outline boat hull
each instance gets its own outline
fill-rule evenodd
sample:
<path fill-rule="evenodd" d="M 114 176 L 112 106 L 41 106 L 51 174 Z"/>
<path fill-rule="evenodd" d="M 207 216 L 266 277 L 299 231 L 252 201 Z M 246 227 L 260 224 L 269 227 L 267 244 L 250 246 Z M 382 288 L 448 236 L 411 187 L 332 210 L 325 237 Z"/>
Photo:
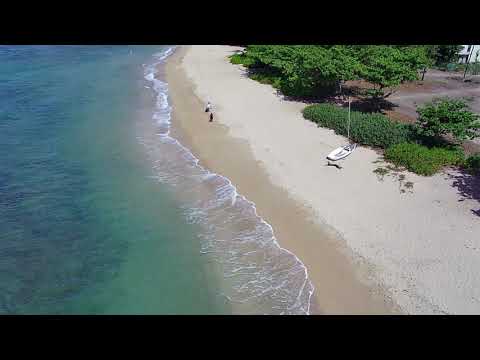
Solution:
<path fill-rule="evenodd" d="M 327 159 L 333 161 L 335 161 L 343 159 L 350 155 L 355 149 L 357 145 L 350 145 L 348 146 L 344 146 L 337 148 L 327 155 Z"/>

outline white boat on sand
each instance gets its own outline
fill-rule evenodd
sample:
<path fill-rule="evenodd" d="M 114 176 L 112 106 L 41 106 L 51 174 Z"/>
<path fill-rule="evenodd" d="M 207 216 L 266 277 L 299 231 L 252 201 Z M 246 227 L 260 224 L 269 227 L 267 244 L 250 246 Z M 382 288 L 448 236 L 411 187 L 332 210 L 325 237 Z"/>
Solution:
<path fill-rule="evenodd" d="M 355 149 L 357 145 L 358 144 L 351 144 L 337 148 L 327 155 L 327 159 L 333 161 L 341 160 L 351 154 Z"/>
<path fill-rule="evenodd" d="M 344 159 L 354 151 L 357 145 L 358 144 L 352 143 L 354 144 L 350 144 L 339 147 L 335 149 L 327 155 L 327 159 L 333 161 Z M 348 120 L 347 131 L 347 138 L 349 139 L 350 117 L 350 107 L 351 103 L 350 98 L 350 96 L 348 100 L 349 102 Z"/>

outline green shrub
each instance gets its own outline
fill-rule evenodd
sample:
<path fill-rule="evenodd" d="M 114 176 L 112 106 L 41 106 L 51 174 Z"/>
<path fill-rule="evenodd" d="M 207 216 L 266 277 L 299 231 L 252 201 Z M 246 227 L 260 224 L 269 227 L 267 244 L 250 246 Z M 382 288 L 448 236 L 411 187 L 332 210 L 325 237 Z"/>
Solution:
<path fill-rule="evenodd" d="M 480 153 L 468 157 L 465 161 L 463 165 L 467 170 L 473 173 L 478 174 L 480 175 Z"/>
<path fill-rule="evenodd" d="M 447 134 L 452 134 L 457 141 L 476 138 L 477 134 L 477 130 L 480 129 L 480 116 L 470 111 L 465 100 L 461 99 L 439 98 L 416 108 L 419 115 L 417 129 L 418 133 L 427 137 L 438 138 Z"/>
<path fill-rule="evenodd" d="M 356 111 L 351 111 L 350 138 L 354 141 L 360 144 L 384 148 L 387 148 L 392 145 L 413 140 L 414 136 L 414 131 L 410 125 L 401 124 L 393 122 L 385 116 L 381 114 L 367 114 Z M 303 116 L 321 126 L 335 130 L 335 133 L 346 136 L 347 135 L 348 115 L 348 110 L 331 104 L 317 104 L 305 107 L 303 111 Z"/>
<path fill-rule="evenodd" d="M 247 67 L 251 66 L 255 64 L 255 60 L 243 54 L 235 54 L 231 56 L 230 57 L 230 62 L 233 64 L 241 64 Z"/>
<path fill-rule="evenodd" d="M 281 78 L 273 74 L 264 72 L 252 72 L 249 77 L 252 79 L 257 81 L 263 84 L 268 84 L 273 86 L 274 88 L 279 89 L 281 88 Z"/>
<path fill-rule="evenodd" d="M 425 146 L 414 143 L 400 143 L 392 146 L 385 151 L 385 158 L 398 166 L 403 166 L 411 171 L 421 175 L 430 176 L 437 172 L 445 166 L 462 164 L 464 157 L 463 153 L 460 148 L 456 148 L 452 147 L 448 148 L 441 148 L 437 147 L 429 148 Z"/>

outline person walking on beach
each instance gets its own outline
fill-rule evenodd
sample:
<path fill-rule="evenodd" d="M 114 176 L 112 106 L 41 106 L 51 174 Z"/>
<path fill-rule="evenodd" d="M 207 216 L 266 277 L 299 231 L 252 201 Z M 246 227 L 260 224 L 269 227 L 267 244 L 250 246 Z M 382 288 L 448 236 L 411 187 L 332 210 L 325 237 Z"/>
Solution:
<path fill-rule="evenodd" d="M 211 103 L 209 102 L 208 101 L 206 107 L 205 112 L 209 112 L 211 108 Z"/>
<path fill-rule="evenodd" d="M 213 112 L 210 113 L 210 118 L 209 122 L 212 122 L 213 120 Z"/>

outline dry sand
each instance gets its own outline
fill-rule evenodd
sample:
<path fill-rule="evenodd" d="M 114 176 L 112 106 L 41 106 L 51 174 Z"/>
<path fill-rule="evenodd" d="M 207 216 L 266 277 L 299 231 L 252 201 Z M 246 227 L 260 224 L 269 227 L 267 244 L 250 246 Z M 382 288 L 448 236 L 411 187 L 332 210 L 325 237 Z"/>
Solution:
<path fill-rule="evenodd" d="M 318 313 L 383 313 L 400 312 L 420 314 L 445 313 L 480 313 L 480 214 L 476 180 L 451 171 L 428 178 L 406 172 L 401 174 L 389 173 L 382 180 L 372 171 L 383 164 L 375 151 L 361 146 L 342 163 L 343 169 L 325 166 L 325 154 L 346 142 L 344 138 L 303 119 L 301 111 L 305 104 L 282 99 L 270 86 L 260 84 L 246 77 L 243 67 L 229 64 L 227 57 L 238 49 L 230 46 L 192 46 L 176 52 L 167 65 L 167 76 L 173 108 L 173 123 L 175 135 L 195 153 L 206 167 L 231 179 L 240 193 L 256 204 L 259 215 L 272 225 L 279 243 L 297 255 L 308 268 L 309 275 L 315 287 L 313 310 Z M 210 124 L 203 110 L 207 99 L 213 103 L 216 117 Z M 404 186 L 408 182 L 414 183 L 412 189 Z"/>

